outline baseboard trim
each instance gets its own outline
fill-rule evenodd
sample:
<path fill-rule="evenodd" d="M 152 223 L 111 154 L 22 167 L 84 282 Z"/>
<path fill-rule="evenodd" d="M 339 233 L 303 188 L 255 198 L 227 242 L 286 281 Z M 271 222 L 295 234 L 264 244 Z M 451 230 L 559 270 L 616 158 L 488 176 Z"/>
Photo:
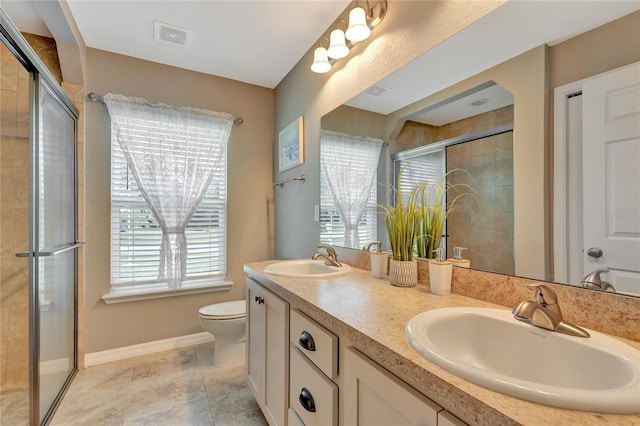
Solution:
<path fill-rule="evenodd" d="M 199 344 L 211 342 L 214 340 L 213 334 L 206 332 L 199 333 L 160 340 L 129 346 L 91 353 L 86 354 L 84 358 L 84 366 L 88 367 L 114 361 L 116 361 L 157 352 L 168 350 Z"/>

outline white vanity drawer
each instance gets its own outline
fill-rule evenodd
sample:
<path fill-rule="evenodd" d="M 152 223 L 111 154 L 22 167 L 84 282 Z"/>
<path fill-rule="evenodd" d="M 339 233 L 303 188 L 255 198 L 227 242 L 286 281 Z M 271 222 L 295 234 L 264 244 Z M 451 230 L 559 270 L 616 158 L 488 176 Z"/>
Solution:
<path fill-rule="evenodd" d="M 306 356 L 332 380 L 336 380 L 338 372 L 338 358 L 337 354 L 338 340 L 335 335 L 298 311 L 293 309 L 290 314 L 290 337 L 291 345 L 299 349 Z"/>
<path fill-rule="evenodd" d="M 302 354 L 300 350 L 292 346 L 290 350 L 290 406 L 306 426 L 320 426 L 337 425 L 338 387 L 330 380 Z"/>

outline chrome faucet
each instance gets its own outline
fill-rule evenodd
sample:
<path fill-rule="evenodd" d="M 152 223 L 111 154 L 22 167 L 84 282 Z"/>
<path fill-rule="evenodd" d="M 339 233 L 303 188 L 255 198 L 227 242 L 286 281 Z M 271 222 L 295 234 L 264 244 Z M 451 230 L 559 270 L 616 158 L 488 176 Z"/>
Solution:
<path fill-rule="evenodd" d="M 589 333 L 583 329 L 575 325 L 563 321 L 562 313 L 557 300 L 557 294 L 550 288 L 543 284 L 528 284 L 527 287 L 535 290 L 535 301 L 522 301 L 513 309 L 512 313 L 516 319 L 533 325 L 542 328 L 578 337 L 590 337 Z"/>
<path fill-rule="evenodd" d="M 321 253 L 317 253 L 313 254 L 312 259 L 316 261 L 319 257 L 325 259 L 325 264 L 329 266 L 341 267 L 343 265 L 337 260 L 337 256 L 335 251 L 330 245 L 320 244 L 316 247 L 326 249 L 327 255 Z"/>
<path fill-rule="evenodd" d="M 375 246 L 376 247 L 376 251 L 382 251 L 382 245 L 381 241 L 375 241 L 367 244 L 363 247 L 363 251 L 368 252 L 372 249 L 371 248 Z"/>
<path fill-rule="evenodd" d="M 581 282 L 581 286 L 588 289 L 611 292 L 615 292 L 616 291 L 613 285 L 608 282 L 601 279 L 600 275 L 604 273 L 608 273 L 610 269 L 597 269 L 586 276 Z"/>

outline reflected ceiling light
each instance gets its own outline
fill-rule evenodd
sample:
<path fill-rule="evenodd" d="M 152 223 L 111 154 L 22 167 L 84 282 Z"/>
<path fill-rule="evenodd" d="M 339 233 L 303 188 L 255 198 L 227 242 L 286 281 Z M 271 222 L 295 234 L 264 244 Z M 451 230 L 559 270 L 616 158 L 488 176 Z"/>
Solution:
<path fill-rule="evenodd" d="M 330 34 L 328 49 L 321 46 L 315 49 L 313 62 L 311 66 L 312 71 L 318 73 L 325 73 L 331 70 L 332 65 L 338 60 L 349 55 L 350 48 L 356 43 L 366 39 L 371 35 L 371 30 L 377 26 L 383 19 L 386 14 L 387 8 L 387 0 L 367 0 L 361 3 L 366 4 L 366 10 L 356 2 L 355 7 L 349 11 L 349 25 L 347 26 L 345 20 L 340 20 L 347 28 L 346 31 L 341 30 L 335 24 Z"/>
<path fill-rule="evenodd" d="M 349 49 L 346 44 L 345 37 L 345 33 L 340 29 L 336 28 L 331 32 L 330 36 L 330 40 L 329 47 L 327 53 L 330 58 L 336 59 L 340 59 L 346 57 L 349 53 Z"/>
<path fill-rule="evenodd" d="M 489 99 L 483 98 L 481 98 L 470 103 L 469 105 L 475 107 L 484 105 L 488 103 L 489 101 Z"/>
<path fill-rule="evenodd" d="M 311 71 L 318 73 L 325 73 L 331 70 L 332 65 L 329 62 L 327 51 L 327 49 L 321 46 L 315 49 L 314 54 L 314 60 L 311 66 Z"/>
<path fill-rule="evenodd" d="M 367 15 L 364 8 L 356 5 L 349 13 L 349 25 L 345 34 L 348 39 L 353 42 L 357 42 L 365 40 L 370 36 L 372 30 L 368 27 L 367 20 Z"/>

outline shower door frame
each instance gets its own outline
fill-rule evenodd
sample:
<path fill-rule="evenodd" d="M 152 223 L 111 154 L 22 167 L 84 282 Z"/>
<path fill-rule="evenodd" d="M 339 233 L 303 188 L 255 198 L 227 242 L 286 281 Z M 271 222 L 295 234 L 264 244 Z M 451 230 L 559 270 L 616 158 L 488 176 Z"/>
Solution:
<path fill-rule="evenodd" d="M 30 144 L 29 177 L 29 251 L 21 254 L 29 258 L 29 344 L 30 424 L 34 426 L 41 424 L 48 424 L 51 418 L 78 370 L 78 251 L 74 250 L 73 315 L 74 321 L 73 337 L 74 341 L 73 366 L 62 388 L 40 423 L 40 320 L 38 263 L 40 255 L 39 238 L 39 148 L 41 144 L 40 137 L 40 88 L 44 84 L 73 118 L 74 124 L 74 169 L 73 173 L 74 189 L 74 240 L 78 241 L 78 199 L 77 152 L 78 110 L 34 51 L 2 9 L 0 9 L 0 40 L 29 73 L 29 117 L 30 123 L 29 134 Z"/>

